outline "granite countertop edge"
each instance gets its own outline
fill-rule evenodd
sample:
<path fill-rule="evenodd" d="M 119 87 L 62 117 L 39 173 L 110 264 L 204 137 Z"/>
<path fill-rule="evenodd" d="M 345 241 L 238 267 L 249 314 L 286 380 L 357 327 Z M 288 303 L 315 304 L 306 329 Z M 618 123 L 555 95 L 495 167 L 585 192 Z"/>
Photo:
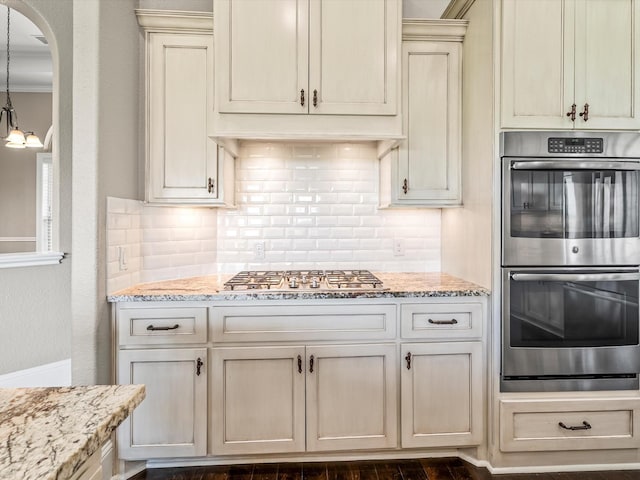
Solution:
<path fill-rule="evenodd" d="M 145 385 L 96 385 L 79 387 L 0 388 L 0 425 L 0 468 L 4 480 L 59 480 L 71 478 L 82 466 L 110 437 L 112 433 L 145 398 Z M 83 412 L 74 415 L 81 407 Z"/>
<path fill-rule="evenodd" d="M 490 295 L 489 289 L 450 275 L 437 272 L 429 273 L 375 273 L 384 281 L 385 290 L 345 291 L 334 290 L 328 291 L 290 291 L 274 291 L 262 290 L 249 292 L 245 290 L 233 291 L 224 289 L 224 283 L 230 276 L 215 275 L 171 280 L 137 285 L 108 295 L 106 300 L 111 303 L 122 302 L 183 301 L 201 301 L 214 302 L 237 301 L 354 299 L 428 298 L 443 297 L 477 297 Z"/>

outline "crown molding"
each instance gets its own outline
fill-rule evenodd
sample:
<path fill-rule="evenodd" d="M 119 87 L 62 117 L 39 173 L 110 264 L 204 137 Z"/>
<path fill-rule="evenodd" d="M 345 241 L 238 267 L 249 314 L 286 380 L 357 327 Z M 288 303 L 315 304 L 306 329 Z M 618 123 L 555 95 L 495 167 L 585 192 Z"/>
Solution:
<path fill-rule="evenodd" d="M 402 25 L 402 41 L 414 40 L 419 41 L 430 40 L 459 42 L 463 41 L 468 24 L 468 20 L 442 19 L 408 19 L 404 18 Z"/>
<path fill-rule="evenodd" d="M 182 11 L 172 10 L 135 9 L 135 13 L 139 24 L 145 31 L 153 31 L 160 32 L 165 31 L 169 32 L 178 29 L 183 32 L 187 31 L 197 33 L 211 33 L 213 30 L 213 13 L 209 12 Z"/>

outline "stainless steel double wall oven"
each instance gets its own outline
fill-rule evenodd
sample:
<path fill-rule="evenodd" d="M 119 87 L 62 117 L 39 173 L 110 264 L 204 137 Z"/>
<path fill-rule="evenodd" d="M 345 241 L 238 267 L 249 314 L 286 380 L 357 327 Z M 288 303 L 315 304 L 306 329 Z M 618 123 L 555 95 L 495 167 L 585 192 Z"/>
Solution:
<path fill-rule="evenodd" d="M 502 199 L 502 349 L 501 390 L 508 391 L 608 390 L 638 388 L 638 375 L 640 371 L 639 317 L 638 300 L 640 289 L 640 234 L 639 229 L 640 135 L 635 133 L 611 132 L 506 132 L 501 135 Z"/>

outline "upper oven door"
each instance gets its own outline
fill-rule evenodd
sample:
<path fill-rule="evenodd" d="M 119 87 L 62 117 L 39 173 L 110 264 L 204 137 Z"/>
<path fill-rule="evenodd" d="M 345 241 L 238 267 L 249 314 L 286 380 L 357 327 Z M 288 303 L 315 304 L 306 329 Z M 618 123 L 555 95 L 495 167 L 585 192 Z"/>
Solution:
<path fill-rule="evenodd" d="M 607 159 L 526 158 L 504 157 L 502 173 L 502 265 L 507 266 L 563 266 L 636 265 L 640 263 L 638 186 L 640 165 L 639 160 Z"/>

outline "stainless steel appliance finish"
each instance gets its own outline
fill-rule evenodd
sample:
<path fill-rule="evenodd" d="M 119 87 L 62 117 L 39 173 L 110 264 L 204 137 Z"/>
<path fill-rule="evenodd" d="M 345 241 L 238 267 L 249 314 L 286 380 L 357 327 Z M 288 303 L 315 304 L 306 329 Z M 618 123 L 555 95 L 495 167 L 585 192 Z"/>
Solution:
<path fill-rule="evenodd" d="M 503 391 L 631 389 L 638 388 L 638 375 L 640 368 L 639 322 L 638 298 L 640 291 L 640 268 L 607 269 L 590 267 L 553 269 L 545 268 L 505 268 L 502 273 L 503 317 L 502 343 L 503 349 L 501 386 Z"/>
<path fill-rule="evenodd" d="M 307 290 L 311 291 L 324 290 L 385 290 L 382 281 L 370 272 L 366 270 L 290 270 L 286 271 L 244 271 L 237 274 L 224 284 L 226 289 L 233 290 L 272 290 L 276 291 L 289 290 Z"/>
<path fill-rule="evenodd" d="M 506 132 L 501 135 L 502 180 L 502 266 L 524 266 L 637 265 L 640 261 L 639 227 L 640 223 L 639 195 L 640 155 L 640 134 L 625 132 Z"/>
<path fill-rule="evenodd" d="M 502 281 L 502 344 L 501 391 L 538 391 L 638 389 L 640 368 L 639 314 L 638 301 L 640 290 L 640 194 L 640 134 L 628 132 L 506 132 L 501 135 Z"/>

